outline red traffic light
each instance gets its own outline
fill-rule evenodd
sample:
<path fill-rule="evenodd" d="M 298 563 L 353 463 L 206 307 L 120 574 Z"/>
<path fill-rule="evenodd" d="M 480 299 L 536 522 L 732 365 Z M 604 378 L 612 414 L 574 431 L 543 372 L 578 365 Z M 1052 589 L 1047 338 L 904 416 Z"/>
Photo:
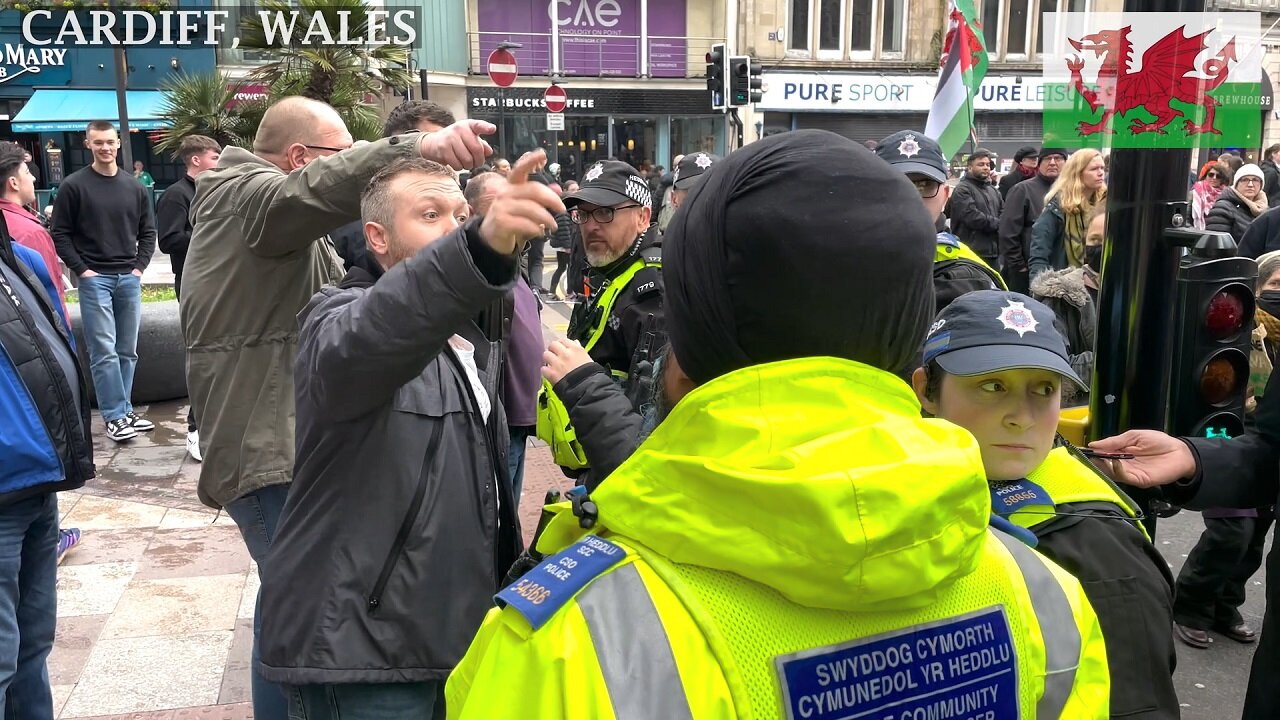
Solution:
<path fill-rule="evenodd" d="M 1206 363 L 1199 378 L 1199 389 L 1202 401 L 1211 405 L 1221 405 L 1243 390 L 1249 373 L 1247 360 L 1242 353 L 1234 349 L 1225 349 L 1214 355 Z"/>
<path fill-rule="evenodd" d="M 1224 340 L 1236 334 L 1241 330 L 1251 304 L 1250 299 L 1242 296 L 1242 288 L 1233 286 L 1225 288 L 1217 293 L 1210 299 L 1204 318 L 1206 331 L 1211 339 Z"/>

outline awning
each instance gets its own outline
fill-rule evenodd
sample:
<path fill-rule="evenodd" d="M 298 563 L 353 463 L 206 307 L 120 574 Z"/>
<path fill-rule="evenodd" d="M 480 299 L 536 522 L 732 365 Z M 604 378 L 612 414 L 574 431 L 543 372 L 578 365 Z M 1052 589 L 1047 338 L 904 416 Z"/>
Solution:
<path fill-rule="evenodd" d="M 11 123 L 12 132 L 21 133 L 83 131 L 91 120 L 104 120 L 119 123 L 115 90 L 93 90 L 37 89 Z M 162 117 L 163 95 L 160 91 L 126 91 L 130 128 L 138 130 L 155 130 L 170 126 L 170 122 Z"/>

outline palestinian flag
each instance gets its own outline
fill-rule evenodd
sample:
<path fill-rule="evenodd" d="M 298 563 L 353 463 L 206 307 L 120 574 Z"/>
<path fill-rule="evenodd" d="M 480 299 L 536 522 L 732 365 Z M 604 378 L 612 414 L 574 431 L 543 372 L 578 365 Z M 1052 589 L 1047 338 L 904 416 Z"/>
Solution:
<path fill-rule="evenodd" d="M 987 55 L 973 0 L 949 0 L 949 27 L 944 44 L 938 88 L 928 118 L 925 134 L 938 142 L 945 158 L 951 158 L 959 151 L 973 131 L 973 99 L 986 74 L 988 62 Z"/>
<path fill-rule="evenodd" d="M 1047 16 L 1044 53 L 1044 145 L 1057 147 L 1130 148 L 1256 147 L 1263 145 L 1261 84 L 1262 76 L 1261 16 L 1257 12 L 1208 13 L 1051 13 Z"/>

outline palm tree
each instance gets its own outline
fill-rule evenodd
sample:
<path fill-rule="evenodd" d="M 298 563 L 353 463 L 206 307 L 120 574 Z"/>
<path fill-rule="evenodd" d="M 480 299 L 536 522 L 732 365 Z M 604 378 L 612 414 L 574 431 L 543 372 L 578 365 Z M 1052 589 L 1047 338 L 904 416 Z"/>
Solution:
<path fill-rule="evenodd" d="M 164 104 L 161 115 L 171 124 L 160 133 L 161 139 L 155 149 L 161 153 L 176 152 L 183 138 L 192 134 L 206 135 L 225 145 L 250 146 L 257 123 L 249 121 L 240 108 L 233 107 L 233 99 L 239 85 L 215 71 L 201 74 L 180 74 L 162 85 Z"/>
<path fill-rule="evenodd" d="M 296 42 L 312 23 L 316 15 L 320 15 L 328 28 L 348 27 L 348 38 L 367 37 L 370 6 L 363 0 L 259 0 L 258 9 L 282 13 L 298 13 L 292 41 L 278 33 L 269 41 L 260 15 L 246 16 L 241 22 L 239 47 L 273 51 L 279 59 L 256 70 L 250 78 L 269 87 L 271 98 L 299 95 L 326 102 L 335 107 L 356 139 L 377 139 L 381 134 L 381 121 L 378 110 L 366 100 L 381 96 L 387 87 L 403 88 L 411 82 L 408 48 L 390 44 L 351 44 L 301 45 Z M 348 13 L 344 23 L 339 13 Z"/>

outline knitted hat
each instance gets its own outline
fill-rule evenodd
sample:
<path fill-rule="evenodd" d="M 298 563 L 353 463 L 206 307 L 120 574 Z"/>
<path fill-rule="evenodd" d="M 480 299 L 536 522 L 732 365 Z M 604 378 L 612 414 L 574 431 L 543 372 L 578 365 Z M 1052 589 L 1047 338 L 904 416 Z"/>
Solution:
<path fill-rule="evenodd" d="M 1265 178 L 1261 169 L 1258 165 L 1250 163 L 1242 166 L 1236 172 L 1233 179 L 1233 187 L 1239 183 L 1243 178 L 1250 177 L 1255 177 L 1261 182 L 1265 182 Z"/>

